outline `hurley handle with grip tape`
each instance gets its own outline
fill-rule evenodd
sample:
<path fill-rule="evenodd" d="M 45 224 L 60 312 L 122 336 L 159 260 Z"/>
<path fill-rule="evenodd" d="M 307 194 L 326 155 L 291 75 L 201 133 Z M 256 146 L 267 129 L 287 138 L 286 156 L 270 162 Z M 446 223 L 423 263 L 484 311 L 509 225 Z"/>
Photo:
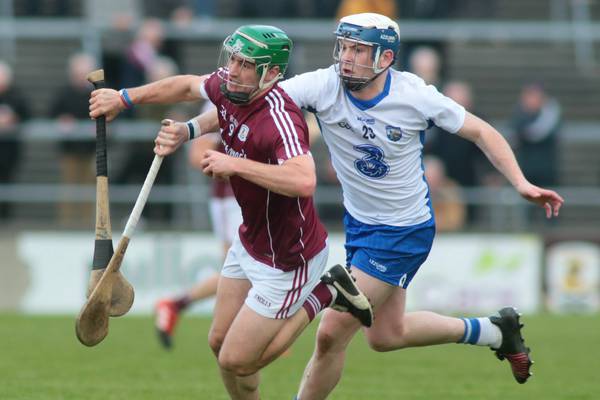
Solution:
<path fill-rule="evenodd" d="M 140 217 L 163 160 L 163 156 L 155 155 L 151 166 L 127 222 L 122 236 L 118 244 L 117 249 L 109 261 L 106 269 L 78 315 L 76 322 L 76 334 L 80 342 L 87 346 L 94 346 L 99 343 L 108 335 L 110 306 L 115 283 L 131 238 L 134 233 Z M 168 125 L 173 121 L 165 120 L 164 124 Z"/>
<path fill-rule="evenodd" d="M 101 116 L 96 119 L 96 221 L 93 266 L 93 270 L 106 268 L 114 252 L 113 249 L 110 216 L 108 185 L 107 149 L 106 136 L 106 120 L 105 116 Z M 103 68 L 89 73 L 86 79 L 92 83 L 95 89 L 100 89 L 106 87 Z"/>

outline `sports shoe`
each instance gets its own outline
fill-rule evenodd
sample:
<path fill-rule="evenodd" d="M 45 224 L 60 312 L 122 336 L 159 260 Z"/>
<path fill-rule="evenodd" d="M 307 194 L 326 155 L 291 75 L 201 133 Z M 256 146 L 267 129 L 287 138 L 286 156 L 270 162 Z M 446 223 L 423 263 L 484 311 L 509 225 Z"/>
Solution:
<path fill-rule="evenodd" d="M 507 307 L 499 310 L 499 316 L 491 316 L 490 319 L 492 323 L 499 327 L 502 334 L 502 343 L 500 347 L 496 349 L 492 349 L 499 360 L 507 359 L 510 363 L 513 375 L 517 382 L 521 384 L 525 383 L 532 374 L 529 369 L 533 363 L 530 357 L 530 348 L 526 347 L 521 333 L 521 329 L 524 325 L 519 322 L 520 316 L 513 307 Z"/>
<path fill-rule="evenodd" d="M 169 299 L 163 299 L 158 302 L 156 306 L 156 317 L 155 324 L 160 342 L 166 349 L 170 349 L 172 346 L 172 335 L 178 319 L 179 313 L 174 301 Z"/>
<path fill-rule="evenodd" d="M 368 299 L 359 289 L 355 283 L 353 278 L 348 269 L 338 264 L 333 267 L 321 277 L 321 281 L 336 288 L 337 294 L 330 307 L 338 311 L 344 312 L 348 312 L 356 318 L 365 326 L 371 327 L 373 319 L 373 313 L 371 305 Z"/>

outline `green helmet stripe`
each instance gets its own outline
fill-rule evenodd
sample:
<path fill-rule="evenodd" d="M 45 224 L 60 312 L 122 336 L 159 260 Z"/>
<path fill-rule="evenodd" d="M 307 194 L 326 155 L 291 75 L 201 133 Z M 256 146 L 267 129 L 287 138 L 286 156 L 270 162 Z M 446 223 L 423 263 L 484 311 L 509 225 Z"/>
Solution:
<path fill-rule="evenodd" d="M 252 42 L 258 46 L 264 49 L 268 49 L 268 45 L 259 41 L 252 37 L 238 30 L 234 33 L 243 37 Z"/>

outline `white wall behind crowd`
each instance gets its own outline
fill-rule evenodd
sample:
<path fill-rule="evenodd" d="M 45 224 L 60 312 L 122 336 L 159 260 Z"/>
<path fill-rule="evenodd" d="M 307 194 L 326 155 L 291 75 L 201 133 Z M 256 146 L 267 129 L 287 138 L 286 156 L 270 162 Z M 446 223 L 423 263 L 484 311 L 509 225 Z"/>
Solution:
<path fill-rule="evenodd" d="M 541 294 L 543 245 L 537 237 L 525 235 L 438 235 L 429 258 L 408 288 L 408 308 L 475 314 L 492 312 L 507 304 L 515 305 L 520 311 L 528 313 L 539 311 L 542 307 Z M 80 233 L 50 233 L 28 232 L 15 237 L 0 239 L 2 253 L 10 252 L 2 241 L 11 240 L 15 248 L 13 258 L 3 253 L 0 277 L 20 283 L 13 285 L 6 281 L 2 285 L 12 286 L 12 290 L 0 291 L 0 308 L 9 308 L 29 313 L 77 313 L 83 304 L 92 257 L 93 235 Z M 209 234 L 142 233 L 131 242 L 121 270 L 135 288 L 136 295 L 132 313 L 150 313 L 157 299 L 182 291 L 220 267 L 219 243 Z M 330 237 L 331 252 L 329 265 L 345 262 L 343 235 L 333 233 Z M 213 305 L 210 301 L 196 306 L 195 311 L 210 313 Z"/>

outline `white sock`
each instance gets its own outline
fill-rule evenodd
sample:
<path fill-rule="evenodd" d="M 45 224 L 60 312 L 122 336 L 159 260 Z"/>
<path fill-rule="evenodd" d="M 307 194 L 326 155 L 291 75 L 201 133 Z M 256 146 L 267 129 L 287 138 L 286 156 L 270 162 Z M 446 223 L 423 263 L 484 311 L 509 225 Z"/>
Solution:
<path fill-rule="evenodd" d="M 478 318 L 480 323 L 480 327 L 481 331 L 479 339 L 476 344 L 484 346 L 489 346 L 495 349 L 499 348 L 502 343 L 502 334 L 498 326 L 492 323 L 488 316 L 483 318 Z"/>
<path fill-rule="evenodd" d="M 499 328 L 491 322 L 489 318 L 485 317 L 481 318 L 462 318 L 465 325 L 465 333 L 459 342 L 483 346 L 489 346 L 493 348 L 500 348 L 502 341 L 502 334 Z"/>

